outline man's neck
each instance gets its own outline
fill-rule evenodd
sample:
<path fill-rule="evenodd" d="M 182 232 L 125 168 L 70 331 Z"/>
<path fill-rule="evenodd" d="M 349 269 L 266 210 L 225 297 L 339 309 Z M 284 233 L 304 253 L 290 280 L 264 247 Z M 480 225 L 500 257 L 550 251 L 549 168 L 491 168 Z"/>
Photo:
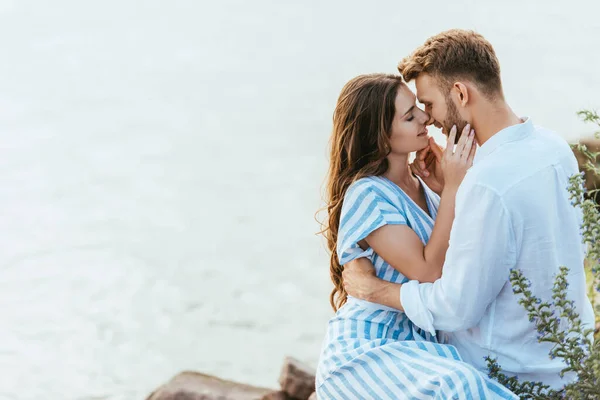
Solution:
<path fill-rule="evenodd" d="M 482 145 L 494 135 L 507 127 L 522 123 L 522 121 L 512 110 L 506 102 L 503 101 L 498 103 L 482 103 L 476 113 L 482 117 L 480 118 L 473 118 L 472 125 L 475 130 L 477 142 L 480 146 Z"/>

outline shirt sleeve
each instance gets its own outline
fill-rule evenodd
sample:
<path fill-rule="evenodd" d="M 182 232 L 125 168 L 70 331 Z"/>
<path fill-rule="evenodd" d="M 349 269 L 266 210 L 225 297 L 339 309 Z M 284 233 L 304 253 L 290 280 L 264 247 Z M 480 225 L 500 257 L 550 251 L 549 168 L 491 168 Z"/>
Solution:
<path fill-rule="evenodd" d="M 410 320 L 419 327 L 433 334 L 438 330 L 450 332 L 468 329 L 477 325 L 488 307 L 496 298 L 509 279 L 510 270 L 516 263 L 515 237 L 507 208 L 499 195 L 487 187 L 476 185 L 468 185 L 457 192 L 455 218 L 451 232 L 449 247 L 444 264 L 441 278 L 433 283 L 420 283 L 416 281 L 410 281 L 402 286 L 400 295 L 402 306 Z"/>
<path fill-rule="evenodd" d="M 403 211 L 394 206 L 389 198 L 389 194 L 375 182 L 365 179 L 354 183 L 347 191 L 343 203 L 340 218 L 340 223 L 338 232 L 337 249 L 340 264 L 343 265 L 356 258 L 369 256 L 373 253 L 370 248 L 363 252 L 358 243 L 374 231 L 387 224 L 407 224 L 406 217 Z"/>

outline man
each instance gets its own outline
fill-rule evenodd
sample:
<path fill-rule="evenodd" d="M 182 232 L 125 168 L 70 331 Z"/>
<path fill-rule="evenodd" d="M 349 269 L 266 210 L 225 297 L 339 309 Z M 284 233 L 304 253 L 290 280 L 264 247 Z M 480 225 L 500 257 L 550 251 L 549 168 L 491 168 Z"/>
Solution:
<path fill-rule="evenodd" d="M 500 76 L 500 66 L 491 44 L 480 35 L 470 31 L 451 30 L 432 37 L 399 64 L 399 71 L 407 81 L 415 80 L 418 100 L 423 104 L 433 121 L 446 135 L 455 124 L 459 133 L 468 122 L 475 130 L 480 147 L 456 197 L 455 218 L 441 278 L 433 283 L 406 282 L 402 286 L 375 278 L 370 260 L 361 258 L 346 265 L 343 276 L 345 287 L 349 295 L 403 310 L 416 325 L 434 335 L 436 330 L 446 332 L 448 342 L 456 347 L 464 360 L 482 371 L 486 371 L 485 355 L 496 358 L 506 374 L 518 376 L 520 380 L 541 381 L 556 389 L 565 383 L 558 374 L 565 366 L 560 360 L 548 358 L 551 345 L 538 343 L 536 329 L 513 292 L 509 278 L 511 269 L 520 269 L 531 282 L 531 293 L 545 300 L 551 299 L 553 280 L 561 265 L 570 268 L 568 298 L 573 300 L 584 324 L 593 326 L 594 314 L 586 293 L 583 246 L 580 233 L 581 211 L 571 205 L 567 189 L 570 177 L 578 172 L 577 163 L 567 143 L 552 132 L 535 126 L 529 118 L 519 118 L 505 101 Z M 439 163 L 432 162 L 428 172 L 415 168 L 432 187 L 441 182 Z"/>

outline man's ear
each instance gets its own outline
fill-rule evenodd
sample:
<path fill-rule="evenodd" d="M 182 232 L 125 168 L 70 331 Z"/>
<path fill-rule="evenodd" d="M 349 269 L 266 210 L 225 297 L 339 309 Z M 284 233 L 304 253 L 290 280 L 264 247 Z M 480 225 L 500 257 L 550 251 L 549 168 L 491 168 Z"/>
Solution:
<path fill-rule="evenodd" d="M 464 107 L 468 103 L 469 99 L 469 92 L 468 88 L 464 83 L 460 82 L 455 82 L 452 88 L 452 90 L 454 93 L 456 97 L 457 103 Z"/>

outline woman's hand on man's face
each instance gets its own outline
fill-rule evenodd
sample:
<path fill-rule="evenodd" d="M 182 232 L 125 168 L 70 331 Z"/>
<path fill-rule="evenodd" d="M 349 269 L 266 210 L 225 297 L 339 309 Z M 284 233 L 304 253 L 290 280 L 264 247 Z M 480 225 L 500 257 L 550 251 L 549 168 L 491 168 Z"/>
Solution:
<path fill-rule="evenodd" d="M 444 151 L 443 157 L 441 163 L 444 179 L 445 187 L 455 192 L 462 182 L 468 170 L 473 164 L 474 157 L 476 152 L 475 133 L 468 123 L 464 128 L 456 146 L 451 145 L 455 142 L 457 131 L 456 125 L 453 127 L 449 135 L 447 147 Z"/>
<path fill-rule="evenodd" d="M 442 158 L 445 150 L 437 144 L 432 137 L 430 137 L 428 146 L 416 153 L 415 160 L 410 165 L 411 170 L 425 182 L 430 189 L 439 194 L 441 193 L 444 186 L 444 178 L 441 165 Z"/>

